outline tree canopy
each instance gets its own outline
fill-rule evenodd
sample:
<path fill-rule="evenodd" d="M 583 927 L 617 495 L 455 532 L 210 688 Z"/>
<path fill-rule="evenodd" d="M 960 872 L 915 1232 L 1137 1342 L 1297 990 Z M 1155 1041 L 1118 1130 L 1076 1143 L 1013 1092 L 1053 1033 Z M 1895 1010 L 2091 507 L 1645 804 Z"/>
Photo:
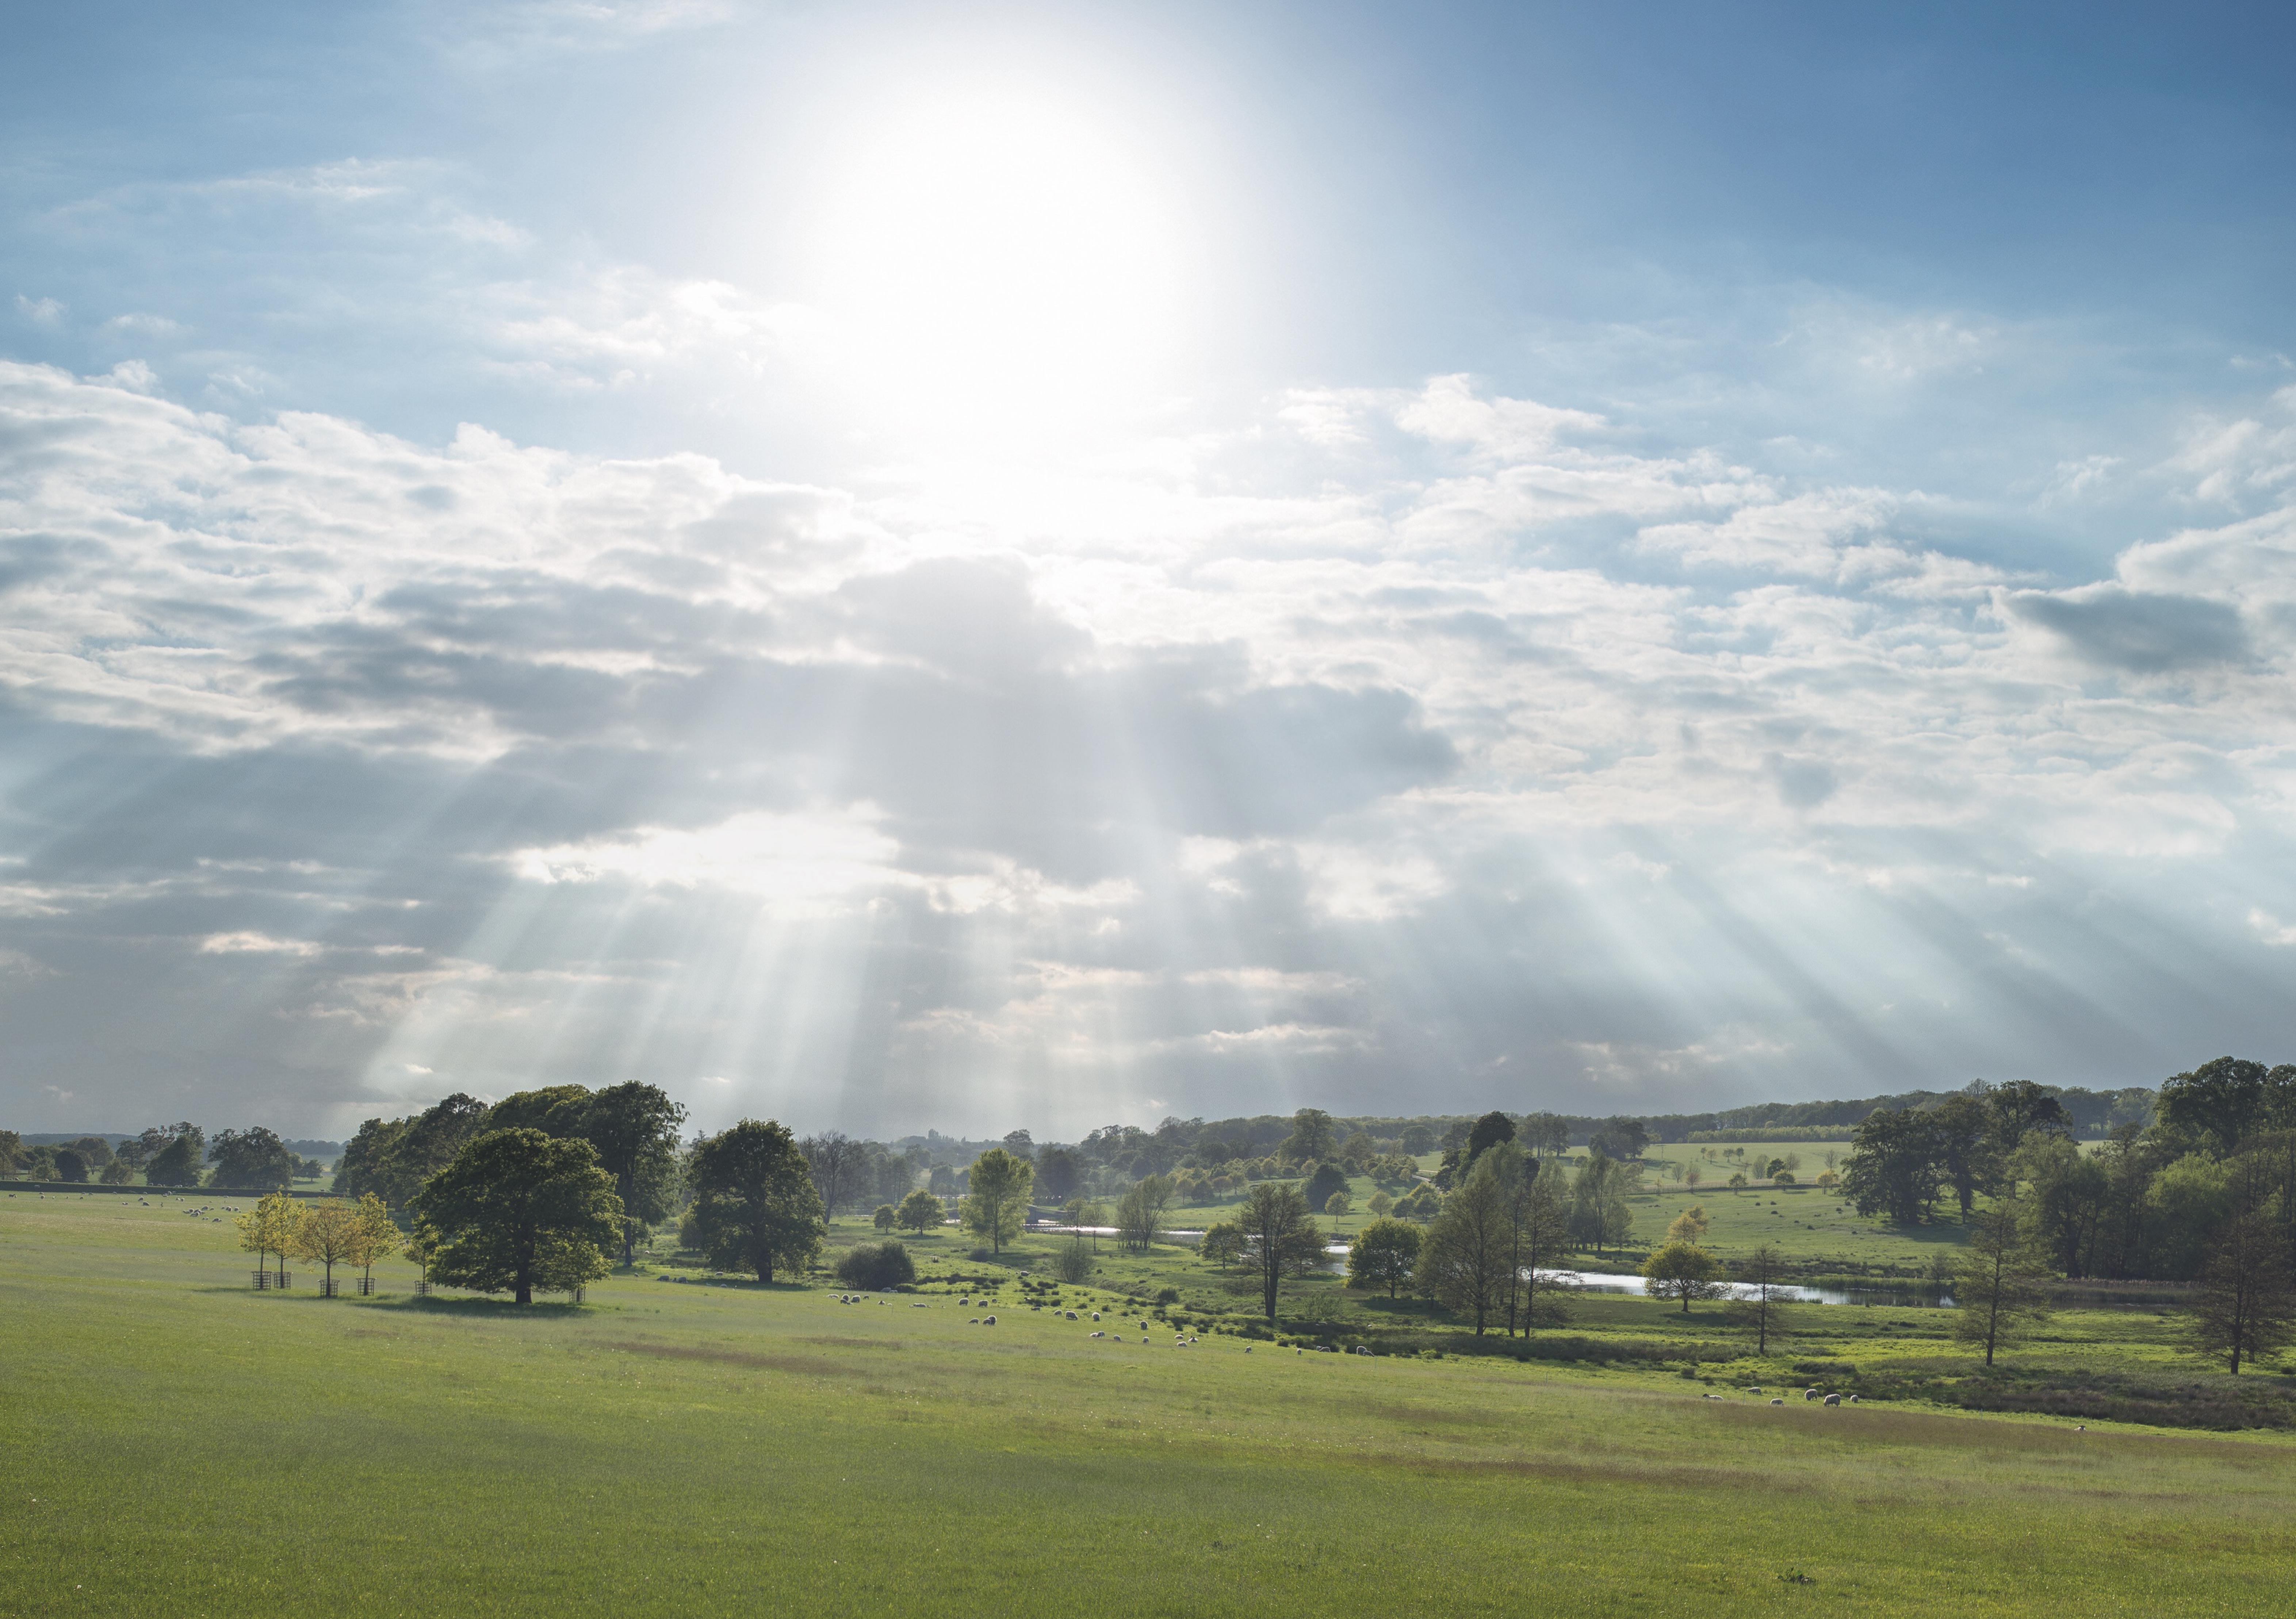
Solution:
<path fill-rule="evenodd" d="M 1348 1285 L 1367 1290 L 1384 1288 L 1391 1298 L 1413 1279 L 1424 1236 L 1422 1228 L 1408 1222 L 1385 1218 L 1370 1221 L 1350 1242 L 1348 1257 Z"/>
<path fill-rule="evenodd" d="M 530 1304 L 534 1289 L 569 1290 L 609 1273 L 605 1254 L 619 1239 L 622 1206 L 588 1141 L 554 1138 L 537 1128 L 513 1128 L 485 1132 L 468 1141 L 447 1165 L 415 1193 L 410 1206 L 438 1232 L 439 1245 L 428 1269 L 437 1280 L 488 1292 L 512 1291 L 518 1304 Z"/>
<path fill-rule="evenodd" d="M 745 1120 L 693 1147 L 687 1169 L 695 1195 L 682 1231 L 685 1242 L 705 1252 L 713 1266 L 751 1271 L 761 1283 L 773 1281 L 776 1269 L 797 1270 L 811 1263 L 820 1252 L 825 1211 L 805 1158 L 791 1132 L 777 1122 Z"/>

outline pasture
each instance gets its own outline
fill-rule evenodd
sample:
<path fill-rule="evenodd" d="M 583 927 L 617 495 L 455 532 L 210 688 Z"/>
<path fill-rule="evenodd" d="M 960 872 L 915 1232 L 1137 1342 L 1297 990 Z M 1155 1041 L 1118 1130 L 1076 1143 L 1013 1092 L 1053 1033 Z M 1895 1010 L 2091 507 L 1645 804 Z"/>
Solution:
<path fill-rule="evenodd" d="M 410 1298 L 400 1263 L 373 1301 L 253 1293 L 228 1227 L 183 1214 L 202 1198 L 0 1198 L 0 1368 L 6 1395 L 0 1509 L 0 1610 L 28 1615 L 1001 1613 L 1648 1613 L 1697 1600 L 1746 1612 L 2253 1614 L 2275 1609 L 2296 1566 L 2295 1448 L 2282 1437 L 2195 1435 L 1891 1408 L 1785 1405 L 1659 1372 L 1296 1353 L 1216 1334 L 1179 1348 L 1161 1326 L 1113 1342 L 1001 1288 L 994 1328 L 943 1291 L 842 1304 L 830 1287 L 705 1286 L 636 1275 L 594 1287 L 586 1307 Z M 1063 1288 L 1079 1313 L 1107 1295 Z"/>

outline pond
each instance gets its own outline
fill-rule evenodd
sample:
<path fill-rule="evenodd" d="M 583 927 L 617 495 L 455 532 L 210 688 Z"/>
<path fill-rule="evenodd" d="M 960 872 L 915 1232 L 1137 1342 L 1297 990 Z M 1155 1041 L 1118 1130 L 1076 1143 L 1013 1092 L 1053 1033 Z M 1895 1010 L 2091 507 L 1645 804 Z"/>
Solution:
<path fill-rule="evenodd" d="M 1771 1284 L 1772 1296 L 1788 1302 L 1911 1308 L 1956 1306 L 1948 1292 L 1923 1286 L 1855 1288 Z M 1640 1274 L 1574 1271 L 1540 1271 L 1539 1277 L 1558 1285 L 1592 1292 L 1646 1296 L 1649 1285 Z M 1732 1284 L 1727 1296 L 1742 1298 L 1753 1296 L 1754 1289 L 1742 1284 Z"/>

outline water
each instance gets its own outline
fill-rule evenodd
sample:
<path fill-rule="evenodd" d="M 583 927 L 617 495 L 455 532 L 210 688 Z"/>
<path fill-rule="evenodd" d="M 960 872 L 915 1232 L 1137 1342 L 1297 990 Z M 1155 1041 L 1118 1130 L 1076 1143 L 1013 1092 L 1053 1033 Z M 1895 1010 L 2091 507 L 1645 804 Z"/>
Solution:
<path fill-rule="evenodd" d="M 1772 1298 L 1785 1302 L 1913 1308 L 1956 1306 L 1950 1294 L 1934 1288 L 1849 1288 L 1773 1283 L 1769 1289 Z M 1639 1274 L 1566 1271 L 1539 1271 L 1540 1279 L 1558 1286 L 1601 1293 L 1648 1296 L 1648 1282 Z M 1728 1284 L 1726 1297 L 1750 1298 L 1756 1296 L 1756 1288 L 1743 1284 Z"/>

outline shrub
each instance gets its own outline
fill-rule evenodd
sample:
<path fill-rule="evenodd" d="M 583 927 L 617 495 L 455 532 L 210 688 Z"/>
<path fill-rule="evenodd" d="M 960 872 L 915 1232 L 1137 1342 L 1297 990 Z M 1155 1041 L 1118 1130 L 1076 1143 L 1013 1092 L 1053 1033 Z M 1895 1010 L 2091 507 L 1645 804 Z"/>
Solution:
<path fill-rule="evenodd" d="M 836 1276 L 849 1287 L 861 1290 L 882 1291 L 914 1283 L 916 1274 L 914 1262 L 902 1242 L 889 1240 L 882 1243 L 858 1245 L 840 1256 L 835 1266 Z"/>
<path fill-rule="evenodd" d="M 1160 1305 L 1175 1304 L 1179 1301 L 1181 1296 L 1177 1288 L 1168 1286 L 1160 1289 L 1155 1296 L 1155 1303 Z"/>
<path fill-rule="evenodd" d="M 1080 1244 L 1071 1243 L 1058 1250 L 1053 1258 L 1051 1267 L 1054 1275 L 1066 1283 L 1079 1284 L 1089 1279 L 1094 1268 L 1093 1256 Z"/>

